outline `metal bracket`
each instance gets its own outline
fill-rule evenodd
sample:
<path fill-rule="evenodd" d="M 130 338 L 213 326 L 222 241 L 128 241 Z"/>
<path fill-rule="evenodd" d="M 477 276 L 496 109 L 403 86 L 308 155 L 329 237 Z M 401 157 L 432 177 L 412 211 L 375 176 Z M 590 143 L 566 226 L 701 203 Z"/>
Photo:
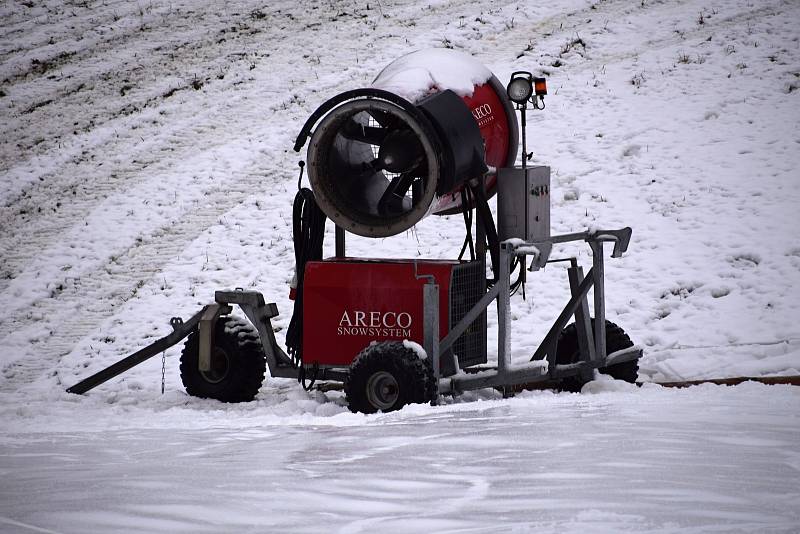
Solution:
<path fill-rule="evenodd" d="M 211 355 L 214 344 L 214 335 L 216 323 L 219 317 L 230 313 L 233 308 L 225 304 L 215 303 L 207 306 L 200 319 L 199 324 L 199 348 L 198 367 L 200 371 L 207 372 L 211 370 Z"/>
<path fill-rule="evenodd" d="M 279 314 L 278 309 L 275 303 L 266 303 L 261 292 L 238 290 L 215 291 L 215 301 L 221 304 L 237 304 L 251 323 L 257 330 L 265 353 L 271 377 L 290 378 L 296 378 L 298 372 L 290 358 L 278 345 L 270 320 Z"/>
<path fill-rule="evenodd" d="M 592 240 L 599 242 L 605 242 L 609 241 L 614 242 L 614 246 L 611 257 L 615 258 L 619 258 L 626 252 L 629 244 L 632 233 L 632 230 L 629 226 L 618 230 L 596 230 L 591 234 Z"/>
<path fill-rule="evenodd" d="M 526 255 L 531 256 L 531 262 L 528 268 L 528 271 L 537 271 L 545 267 L 549 260 L 553 243 L 550 241 L 544 241 L 540 242 L 535 242 L 531 244 L 537 249 L 538 253 L 534 254 L 530 253 L 526 253 Z"/>
<path fill-rule="evenodd" d="M 632 234 L 632 230 L 629 226 L 624 228 L 615 230 L 601 230 L 599 229 L 575 233 L 553 236 L 550 240 L 554 243 L 562 243 L 574 241 L 583 240 L 591 244 L 593 242 L 597 243 L 602 242 L 614 242 L 614 249 L 612 253 L 612 257 L 617 258 L 621 257 L 627 250 Z"/>

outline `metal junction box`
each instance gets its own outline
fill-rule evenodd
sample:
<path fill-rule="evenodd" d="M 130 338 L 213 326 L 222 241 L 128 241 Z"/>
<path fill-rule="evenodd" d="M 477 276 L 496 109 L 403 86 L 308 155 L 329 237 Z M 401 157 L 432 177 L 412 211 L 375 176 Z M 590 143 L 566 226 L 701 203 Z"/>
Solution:
<path fill-rule="evenodd" d="M 535 241 L 550 238 L 550 168 L 546 166 L 532 166 L 524 169 L 520 167 L 498 169 L 498 236 L 501 241 L 517 237 L 526 241 Z"/>

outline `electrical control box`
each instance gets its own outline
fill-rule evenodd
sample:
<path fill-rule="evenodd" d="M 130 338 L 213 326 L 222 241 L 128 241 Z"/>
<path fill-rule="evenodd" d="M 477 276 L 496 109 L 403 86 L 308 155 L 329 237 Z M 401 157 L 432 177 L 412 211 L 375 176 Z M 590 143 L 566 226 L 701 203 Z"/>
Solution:
<path fill-rule="evenodd" d="M 545 240 L 550 237 L 550 168 L 546 166 L 534 166 L 526 168 L 516 167 L 498 169 L 498 222 L 497 226 L 498 236 L 501 241 L 514 238 L 522 239 L 528 242 Z"/>

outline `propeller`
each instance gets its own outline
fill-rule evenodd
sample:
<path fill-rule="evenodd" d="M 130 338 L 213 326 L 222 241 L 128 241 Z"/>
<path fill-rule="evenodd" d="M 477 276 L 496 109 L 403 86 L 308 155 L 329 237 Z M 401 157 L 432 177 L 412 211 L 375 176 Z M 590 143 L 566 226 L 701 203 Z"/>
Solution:
<path fill-rule="evenodd" d="M 339 132 L 341 138 L 362 146 L 340 147 L 347 152 L 347 157 L 343 159 L 351 163 L 368 153 L 361 147 L 368 144 L 373 159 L 359 163 L 355 172 L 350 174 L 350 183 L 348 188 L 351 196 L 364 198 L 371 207 L 370 211 L 380 216 L 397 216 L 409 211 L 423 195 L 424 187 L 423 178 L 426 172 L 424 164 L 425 154 L 417 135 L 389 113 L 370 110 L 352 116 L 344 123 Z M 373 121 L 380 126 L 370 125 Z"/>
<path fill-rule="evenodd" d="M 369 237 L 380 237 L 394 235 L 405 230 L 427 214 L 435 196 L 440 173 L 437 153 L 438 141 L 425 115 L 410 104 L 406 106 L 378 99 L 362 98 L 346 102 L 335 108 L 318 123 L 309 146 L 309 178 L 321 208 L 336 224 L 350 232 Z"/>

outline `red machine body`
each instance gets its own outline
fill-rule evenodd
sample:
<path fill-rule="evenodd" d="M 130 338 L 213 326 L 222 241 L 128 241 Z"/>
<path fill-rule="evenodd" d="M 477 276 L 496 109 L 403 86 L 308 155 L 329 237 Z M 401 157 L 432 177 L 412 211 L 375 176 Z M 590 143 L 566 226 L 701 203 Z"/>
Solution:
<path fill-rule="evenodd" d="M 407 340 L 422 344 L 424 323 L 423 287 L 431 274 L 439 286 L 440 336 L 445 336 L 450 329 L 483 294 L 478 276 L 483 265 L 479 262 L 462 262 L 446 260 L 381 260 L 350 258 L 333 258 L 320 261 L 309 261 L 305 267 L 303 298 L 303 352 L 306 363 L 316 362 L 322 367 L 347 367 L 359 353 L 373 341 Z M 481 316 L 454 345 L 462 366 L 485 362 L 485 316 Z"/>
<path fill-rule="evenodd" d="M 509 160 L 509 146 L 512 136 L 511 129 L 505 107 L 496 90 L 489 83 L 474 87 L 473 96 L 464 96 L 463 99 L 469 108 L 478 125 L 485 144 L 485 160 L 487 165 L 496 168 L 506 166 Z M 517 147 L 512 147 L 516 151 Z"/>
<path fill-rule="evenodd" d="M 497 91 L 489 82 L 475 87 L 472 96 L 465 96 L 461 98 L 470 110 L 478 125 L 480 132 L 485 144 L 485 161 L 488 166 L 498 168 L 513 164 L 513 159 L 516 155 L 517 150 L 516 139 L 516 122 L 510 126 L 507 110 Z M 456 213 L 461 209 L 461 197 L 455 193 L 460 192 L 461 187 L 451 195 L 447 195 L 437 199 L 432 212 L 440 215 Z M 486 190 L 489 198 L 495 194 L 497 178 L 496 174 L 488 174 L 485 178 Z M 510 146 L 513 140 L 514 146 Z"/>

